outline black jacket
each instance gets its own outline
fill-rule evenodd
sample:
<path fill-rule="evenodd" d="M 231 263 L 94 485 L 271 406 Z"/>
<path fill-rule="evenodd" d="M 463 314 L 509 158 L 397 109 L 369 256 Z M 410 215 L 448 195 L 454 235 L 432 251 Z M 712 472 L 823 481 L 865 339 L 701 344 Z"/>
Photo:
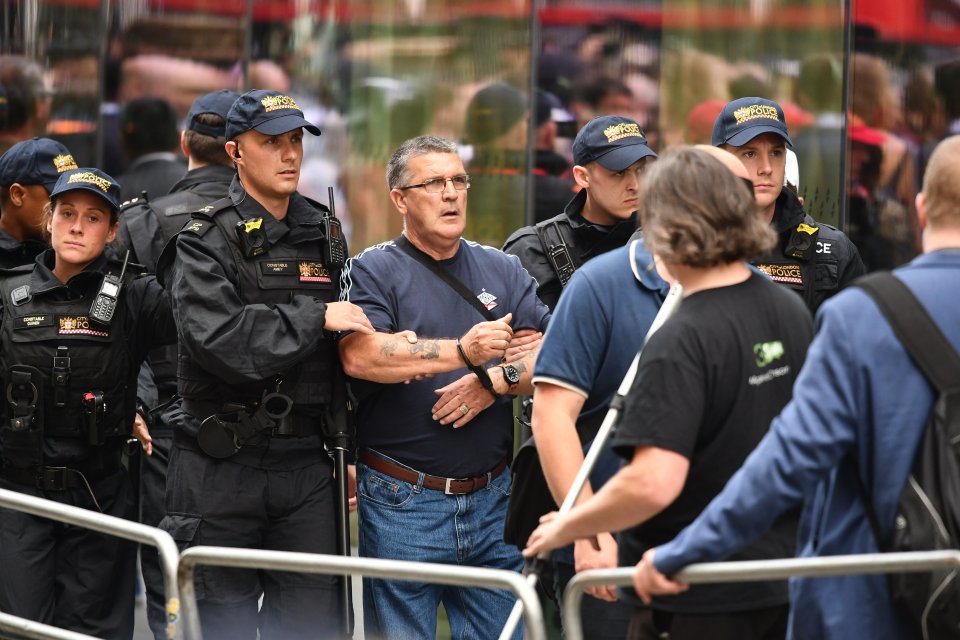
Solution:
<path fill-rule="evenodd" d="M 197 213 L 165 249 L 157 267 L 158 278 L 170 290 L 172 306 L 179 333 L 179 392 L 183 399 L 184 414 L 172 418 L 175 426 L 194 436 L 204 417 L 220 411 L 224 403 L 237 402 L 247 405 L 259 401 L 263 392 L 274 391 L 290 396 L 294 402 L 292 415 L 318 421 L 330 392 L 337 354 L 333 336 L 324 331 L 326 304 L 339 299 L 340 267 L 323 263 L 321 223 L 327 209 L 296 194 L 291 197 L 285 219 L 277 220 L 246 192 L 236 177 L 230 186 L 228 200 L 203 213 Z M 281 439 L 268 445 L 274 453 L 303 454 L 300 460 L 305 463 L 322 450 L 319 434 L 306 438 Z M 250 256 L 241 245 L 235 223 L 250 220 L 263 235 L 267 251 Z M 245 464 L 251 460 L 238 455 L 234 460 Z"/>
<path fill-rule="evenodd" d="M 52 273 L 54 251 L 48 250 L 33 264 L 0 273 L 0 289 L 4 298 L 0 307 L 0 382 L 7 393 L 15 371 L 27 370 L 38 393 L 37 425 L 42 427 L 43 464 L 51 466 L 66 465 L 85 460 L 101 449 L 111 449 L 119 460 L 120 446 L 131 432 L 136 401 L 135 384 L 139 367 L 151 347 L 174 342 L 176 337 L 168 298 L 153 277 L 133 277 L 128 268 L 110 327 L 94 324 L 88 313 L 106 272 L 118 275 L 122 266 L 103 255 L 64 284 Z M 21 446 L 16 462 L 23 463 L 30 445 L 23 438 L 24 432 L 9 431 L 12 406 L 5 402 L 0 413 L 0 439 L 5 457 Z M 102 392 L 104 415 L 97 423 L 96 443 L 90 428 L 90 419 L 81 407 L 85 392 Z"/>
<path fill-rule="evenodd" d="M 144 265 L 151 272 L 155 271 L 157 262 L 164 246 L 183 226 L 192 212 L 213 201 L 226 196 L 229 186 L 236 172 L 230 167 L 219 165 L 208 165 L 188 172 L 172 187 L 169 194 L 145 201 L 141 198 L 135 198 L 125 203 L 121 210 L 119 230 L 113 245 L 118 256 L 122 257 L 127 249 L 131 250 L 131 261 Z"/>
<path fill-rule="evenodd" d="M 866 271 L 856 247 L 844 233 L 836 228 L 816 221 L 805 212 L 796 195 L 788 189 L 783 189 L 777 201 L 772 224 L 779 237 L 775 250 L 751 262 L 774 280 L 794 290 L 801 295 L 813 315 L 822 302 L 843 288 Z M 800 253 L 796 240 L 812 238 L 808 232 L 797 231 L 801 224 L 817 228 L 815 240 L 800 258 L 790 253 Z"/>
<path fill-rule="evenodd" d="M 611 227 L 604 227 L 590 223 L 582 217 L 581 212 L 586 201 L 586 190 L 577 193 L 567 205 L 563 213 L 536 225 L 520 228 L 509 237 L 503 247 L 504 252 L 517 256 L 525 268 L 538 282 L 537 296 L 553 311 L 563 289 L 559 275 L 548 258 L 544 245 L 538 234 L 538 228 L 545 238 L 547 250 L 560 244 L 557 234 L 558 229 L 571 255 L 573 266 L 578 269 L 587 260 L 624 245 L 637 228 L 635 214 Z"/>

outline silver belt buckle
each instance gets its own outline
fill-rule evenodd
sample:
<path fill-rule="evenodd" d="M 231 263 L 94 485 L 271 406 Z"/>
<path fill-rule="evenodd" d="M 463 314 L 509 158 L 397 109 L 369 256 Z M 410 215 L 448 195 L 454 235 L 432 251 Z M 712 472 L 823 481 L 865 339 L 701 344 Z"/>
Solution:
<path fill-rule="evenodd" d="M 444 493 L 447 495 L 458 495 L 451 491 L 451 484 L 453 480 L 454 479 L 448 478 L 445 479 L 445 484 Z"/>

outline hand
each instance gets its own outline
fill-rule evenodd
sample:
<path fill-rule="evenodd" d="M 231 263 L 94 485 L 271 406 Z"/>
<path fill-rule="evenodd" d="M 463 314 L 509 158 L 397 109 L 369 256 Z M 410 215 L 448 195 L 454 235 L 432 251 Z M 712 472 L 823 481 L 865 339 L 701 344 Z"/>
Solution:
<path fill-rule="evenodd" d="M 349 512 L 355 512 L 357 509 L 356 482 L 356 465 L 347 465 L 348 479 L 348 504 Z"/>
<path fill-rule="evenodd" d="M 349 302 L 332 302 L 326 304 L 324 323 L 324 329 L 330 331 L 355 331 L 366 334 L 374 334 L 375 330 L 363 311 L 359 306 Z"/>
<path fill-rule="evenodd" d="M 595 539 L 585 540 L 579 540 L 574 543 L 575 572 L 580 572 L 592 569 L 601 569 L 616 568 L 618 564 L 618 546 L 616 541 L 610 533 L 599 533 Z M 618 600 L 614 585 L 601 585 L 586 589 L 585 593 L 605 601 L 612 602 Z"/>
<path fill-rule="evenodd" d="M 452 424 L 453 428 L 459 428 L 465 425 L 494 402 L 493 396 L 484 388 L 475 374 L 469 373 L 459 379 L 434 392 L 441 397 L 432 408 L 432 418 L 444 425 Z M 468 408 L 466 412 L 462 411 L 464 407 Z"/>
<path fill-rule="evenodd" d="M 642 559 L 637 565 L 633 577 L 633 585 L 638 595 L 645 603 L 650 604 L 653 595 L 673 595 L 688 590 L 688 585 L 684 583 L 673 581 L 657 570 L 654 564 L 655 549 L 649 549 L 644 554 Z"/>
<path fill-rule="evenodd" d="M 539 520 L 540 524 L 533 532 L 527 542 L 527 547 L 521 552 L 525 558 L 533 558 L 571 543 L 574 539 L 564 532 L 564 517 L 555 511 L 544 515 Z"/>
<path fill-rule="evenodd" d="M 136 413 L 132 431 L 132 435 L 139 441 L 143 450 L 148 456 L 152 454 L 152 437 L 149 432 L 146 421 L 140 413 Z"/>
<path fill-rule="evenodd" d="M 528 353 L 540 347 L 543 337 L 541 332 L 531 329 L 522 329 L 515 332 L 506 350 L 503 360 L 508 363 L 514 362 L 522 358 Z"/>
<path fill-rule="evenodd" d="M 467 357 L 473 365 L 480 365 L 494 359 L 499 360 L 503 357 L 513 335 L 509 322 L 512 320 L 512 314 L 508 314 L 499 320 L 483 322 L 476 324 L 465 334 L 461 338 L 461 345 Z"/>

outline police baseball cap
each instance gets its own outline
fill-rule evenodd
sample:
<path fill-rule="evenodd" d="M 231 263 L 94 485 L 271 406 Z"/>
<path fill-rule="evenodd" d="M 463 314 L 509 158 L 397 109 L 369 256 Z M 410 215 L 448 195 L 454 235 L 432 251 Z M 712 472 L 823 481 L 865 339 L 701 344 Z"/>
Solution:
<path fill-rule="evenodd" d="M 573 154 L 574 164 L 582 166 L 594 161 L 611 171 L 617 172 L 622 171 L 641 159 L 647 157 L 657 157 L 656 153 L 648 146 L 644 132 L 636 122 L 628 118 L 620 116 L 600 116 L 589 121 L 576 135 L 573 145 Z"/>
<path fill-rule="evenodd" d="M 97 168 L 78 168 L 65 173 L 60 176 L 50 194 L 51 199 L 63 193 L 75 190 L 87 190 L 101 197 L 115 210 L 120 210 L 120 186 L 115 179 Z"/>
<path fill-rule="evenodd" d="M 238 97 L 229 110 L 226 121 L 226 140 L 232 140 L 238 135 L 252 129 L 269 136 L 280 135 L 301 127 L 315 135 L 320 135 L 320 129 L 306 120 L 303 113 L 294 99 L 278 91 L 266 90 L 253 90 Z"/>
<path fill-rule="evenodd" d="M 240 95 L 236 91 L 222 90 L 203 95 L 196 99 L 191 106 L 186 119 L 186 129 L 194 131 L 212 137 L 226 137 L 226 120 L 231 107 Z M 219 116 L 224 120 L 224 124 L 215 126 L 199 121 L 197 117 L 204 114 L 214 114 Z"/>
<path fill-rule="evenodd" d="M 758 97 L 744 97 L 726 104 L 715 121 L 712 134 L 712 146 L 727 144 L 736 147 L 742 146 L 762 133 L 773 133 L 783 138 L 788 146 L 793 147 L 792 141 L 789 136 L 783 109 L 777 102 Z"/>
<path fill-rule="evenodd" d="M 24 185 L 42 185 L 50 192 L 63 172 L 79 168 L 70 152 L 64 145 L 52 139 L 35 137 L 17 143 L 9 148 L 0 158 L 0 185 L 7 186 L 17 183 Z"/>

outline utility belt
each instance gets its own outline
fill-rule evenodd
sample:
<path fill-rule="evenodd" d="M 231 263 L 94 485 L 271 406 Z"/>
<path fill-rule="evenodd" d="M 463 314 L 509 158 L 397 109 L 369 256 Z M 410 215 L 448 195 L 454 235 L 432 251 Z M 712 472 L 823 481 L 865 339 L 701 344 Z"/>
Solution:
<path fill-rule="evenodd" d="M 183 398 L 182 407 L 185 412 L 202 420 L 196 438 L 199 447 L 204 453 L 214 458 L 222 459 L 232 456 L 257 435 L 264 434 L 274 437 L 304 437 L 323 434 L 323 416 L 309 416 L 293 413 L 293 401 L 289 396 L 276 392 L 264 392 L 259 401 L 249 403 L 239 402 L 213 402 L 200 399 Z"/>
<path fill-rule="evenodd" d="M 377 455 L 369 450 L 364 449 L 360 453 L 359 460 L 370 468 L 400 480 L 416 486 L 423 477 L 422 486 L 426 488 L 441 491 L 449 495 L 455 495 L 468 494 L 484 488 L 501 475 L 508 465 L 508 458 L 504 457 L 491 471 L 485 474 L 469 478 L 453 479 L 421 473 L 408 467 L 397 464 Z"/>
<path fill-rule="evenodd" d="M 43 491 L 64 491 L 77 488 L 90 490 L 90 485 L 121 470 L 121 454 L 118 450 L 100 451 L 93 454 L 87 459 L 71 463 L 67 466 L 47 466 L 13 467 L 8 464 L 0 468 L 0 476 L 13 483 L 35 487 Z"/>

